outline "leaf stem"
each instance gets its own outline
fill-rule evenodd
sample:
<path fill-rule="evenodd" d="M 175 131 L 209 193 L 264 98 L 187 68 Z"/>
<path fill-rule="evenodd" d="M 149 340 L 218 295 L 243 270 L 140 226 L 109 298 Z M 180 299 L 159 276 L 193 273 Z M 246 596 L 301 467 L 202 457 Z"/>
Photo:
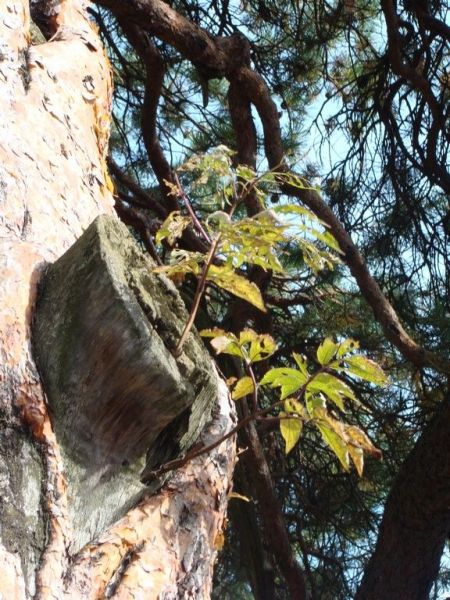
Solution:
<path fill-rule="evenodd" d="M 253 386 L 252 399 L 253 412 L 256 412 L 258 407 L 258 389 L 256 380 L 255 375 L 253 369 L 250 364 L 246 364 L 246 370 L 252 381 Z"/>
<path fill-rule="evenodd" d="M 198 281 L 193 304 L 189 317 L 185 325 L 181 336 L 173 353 L 176 358 L 180 356 L 185 342 L 194 322 L 206 284 L 207 275 L 212 262 L 220 240 L 220 233 L 211 244 L 208 254 L 205 261 L 200 279 Z"/>
<path fill-rule="evenodd" d="M 145 479 L 145 483 L 148 483 L 159 477 L 165 473 L 182 467 L 190 461 L 202 455 L 210 452 L 232 436 L 251 421 L 258 419 L 283 401 L 278 401 L 271 406 L 261 410 L 252 412 L 243 418 L 228 432 L 207 446 L 203 446 L 181 457 L 168 462 L 162 465 L 159 468 L 149 472 Z"/>
<path fill-rule="evenodd" d="M 275 402 L 263 409 L 258 410 L 254 408 L 252 412 L 244 417 L 228 432 L 207 446 L 197 447 L 192 451 L 179 458 L 173 460 L 163 464 L 159 468 L 149 472 L 145 479 L 145 483 L 152 481 L 169 471 L 171 471 L 182 467 L 190 461 L 202 455 L 210 452 L 235 434 L 242 428 L 253 420 L 259 421 L 272 410 L 283 403 L 284 399 Z M 317 375 L 325 370 L 323 366 L 315 373 L 311 375 L 303 385 L 298 395 L 298 399 L 302 398 L 308 385 Z M 249 374 L 252 378 L 251 371 Z M 255 385 L 255 390 L 258 388 Z"/>
<path fill-rule="evenodd" d="M 212 240 L 204 228 L 197 216 L 187 196 L 182 187 L 177 174 L 174 172 L 174 177 L 178 187 L 179 191 L 179 195 L 183 201 L 188 212 L 193 222 L 195 227 L 204 238 L 208 244 L 212 244 Z"/>

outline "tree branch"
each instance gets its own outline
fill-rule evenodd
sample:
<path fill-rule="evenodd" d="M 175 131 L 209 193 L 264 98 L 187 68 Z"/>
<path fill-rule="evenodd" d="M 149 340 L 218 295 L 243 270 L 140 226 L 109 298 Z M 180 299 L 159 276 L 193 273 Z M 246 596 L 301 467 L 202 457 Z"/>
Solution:
<path fill-rule="evenodd" d="M 136 25 L 123 18 L 119 18 L 119 24 L 130 43 L 145 65 L 145 88 L 144 101 L 141 113 L 141 126 L 145 145 L 150 163 L 155 174 L 164 197 L 165 203 L 170 211 L 178 210 L 179 206 L 170 184 L 176 185 L 174 174 L 170 165 L 165 157 L 158 138 L 156 125 L 158 104 L 163 84 L 165 68 L 163 60 L 159 52 L 146 33 Z"/>

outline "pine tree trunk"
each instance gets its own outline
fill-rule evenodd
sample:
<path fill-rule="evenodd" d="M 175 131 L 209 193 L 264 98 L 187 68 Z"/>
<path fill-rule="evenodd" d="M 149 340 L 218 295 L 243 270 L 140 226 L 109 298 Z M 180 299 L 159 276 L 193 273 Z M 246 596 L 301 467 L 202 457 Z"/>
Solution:
<path fill-rule="evenodd" d="M 446 397 L 418 440 L 399 471 L 387 499 L 374 553 L 367 566 L 355 600 L 428 600 L 433 585 L 439 573 L 441 558 L 450 532 L 450 463 L 448 458 L 450 450 L 450 398 Z"/>
<path fill-rule="evenodd" d="M 3 0 L 0 4 L 0 419 L 0 563 L 2 567 L 0 590 L 3 598 L 84 598 L 209 598 L 213 564 L 220 544 L 235 455 L 233 441 L 225 442 L 209 455 L 198 458 L 176 472 L 156 494 L 147 493 L 138 480 L 126 486 L 121 478 L 109 480 L 110 493 L 121 500 L 94 506 L 85 522 L 96 523 L 79 535 L 82 519 L 74 507 L 85 506 L 78 493 L 92 498 L 97 493 L 94 480 L 73 473 L 74 464 L 50 415 L 47 400 L 35 365 L 31 343 L 31 328 L 39 282 L 47 265 L 64 255 L 100 213 L 114 216 L 113 203 L 105 162 L 109 131 L 111 92 L 111 70 L 94 27 L 89 23 L 82 0 L 40 2 L 51 16 L 52 36 L 48 42 L 31 32 L 28 0 Z M 205 442 L 231 427 L 233 416 L 225 386 L 217 379 L 217 404 L 213 419 L 202 435 Z"/>

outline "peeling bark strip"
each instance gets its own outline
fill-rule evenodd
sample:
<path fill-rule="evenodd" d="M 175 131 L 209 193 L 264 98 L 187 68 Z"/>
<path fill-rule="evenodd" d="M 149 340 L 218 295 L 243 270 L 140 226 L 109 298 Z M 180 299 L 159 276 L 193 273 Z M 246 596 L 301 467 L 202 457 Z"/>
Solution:
<path fill-rule="evenodd" d="M 192 463 L 158 494 L 145 499 L 73 557 L 73 549 L 80 534 L 72 530 L 73 503 L 83 506 L 70 482 L 75 476 L 69 461 L 64 463 L 61 453 L 66 453 L 53 429 L 45 399 L 31 354 L 30 329 L 37 284 L 45 265 L 59 259 L 99 214 L 113 214 L 113 199 L 109 190 L 105 159 L 108 139 L 111 89 L 110 67 L 98 38 L 87 18 L 82 0 L 33 2 L 34 14 L 46 35 L 55 36 L 46 42 L 30 35 L 29 0 L 3 0 L 0 4 L 0 417 L 0 526 L 0 593 L 6 599 L 80 599 L 104 597 L 129 598 L 140 593 L 151 598 L 208 597 L 211 573 L 224 516 L 234 461 L 234 446 L 231 440 L 221 446 L 211 455 Z M 228 430 L 232 421 L 227 391 L 220 382 L 220 403 L 205 443 Z M 114 491 L 121 496 L 121 507 L 134 500 L 135 491 L 130 484 Z M 84 484 L 88 494 L 95 496 L 94 482 L 87 479 Z M 133 484 L 142 490 L 137 474 Z"/>

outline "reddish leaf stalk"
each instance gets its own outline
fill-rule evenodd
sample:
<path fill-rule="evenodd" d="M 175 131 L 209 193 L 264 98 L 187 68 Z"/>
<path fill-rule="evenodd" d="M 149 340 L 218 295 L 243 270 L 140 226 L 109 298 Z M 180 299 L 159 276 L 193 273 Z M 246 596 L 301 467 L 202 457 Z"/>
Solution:
<path fill-rule="evenodd" d="M 210 249 L 206 258 L 203 268 L 201 276 L 198 282 L 193 304 L 189 317 L 186 323 L 181 336 L 174 351 L 174 356 L 177 357 L 181 354 L 184 344 L 193 325 L 206 284 L 207 275 L 214 258 L 220 239 L 220 233 L 211 245 Z"/>

